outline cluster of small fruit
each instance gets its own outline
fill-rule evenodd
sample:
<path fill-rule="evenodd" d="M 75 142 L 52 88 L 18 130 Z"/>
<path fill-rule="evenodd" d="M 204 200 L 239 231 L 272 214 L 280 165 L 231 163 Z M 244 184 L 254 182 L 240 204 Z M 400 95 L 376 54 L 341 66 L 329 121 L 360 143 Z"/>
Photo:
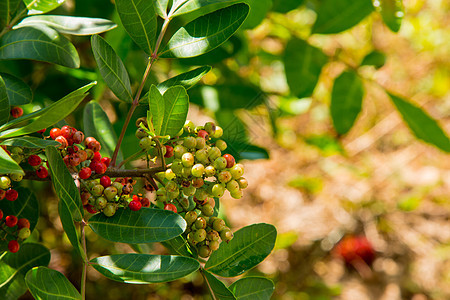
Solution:
<path fill-rule="evenodd" d="M 31 234 L 30 229 L 30 223 L 28 219 L 24 218 L 19 219 L 14 215 L 9 215 L 4 218 L 4 213 L 0 208 L 0 227 L 5 234 L 5 235 L 0 238 L 3 240 L 9 240 L 8 245 L 8 250 L 13 253 L 17 252 L 20 247 L 19 242 L 24 240 L 28 238 Z M 7 229 L 13 229 L 13 231 Z"/>

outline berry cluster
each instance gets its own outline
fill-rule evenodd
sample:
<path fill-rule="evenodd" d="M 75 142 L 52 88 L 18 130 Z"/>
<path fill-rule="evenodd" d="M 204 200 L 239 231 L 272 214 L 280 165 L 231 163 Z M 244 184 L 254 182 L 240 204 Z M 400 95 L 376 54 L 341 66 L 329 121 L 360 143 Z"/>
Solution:
<path fill-rule="evenodd" d="M 28 238 L 31 234 L 30 229 L 30 223 L 28 219 L 24 218 L 19 219 L 14 215 L 9 215 L 4 218 L 4 213 L 0 208 L 0 228 L 7 234 L 1 239 L 9 240 L 8 245 L 8 250 L 13 253 L 17 252 L 20 248 L 19 241 L 22 241 Z"/>

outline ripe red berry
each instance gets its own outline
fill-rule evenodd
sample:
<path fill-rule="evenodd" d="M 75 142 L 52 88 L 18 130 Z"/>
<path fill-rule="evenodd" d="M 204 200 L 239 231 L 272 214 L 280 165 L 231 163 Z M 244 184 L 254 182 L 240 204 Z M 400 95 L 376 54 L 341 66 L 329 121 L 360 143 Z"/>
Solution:
<path fill-rule="evenodd" d="M 110 177 L 105 175 L 100 178 L 100 184 L 105 188 L 109 187 L 111 185 L 111 181 Z"/>
<path fill-rule="evenodd" d="M 102 159 L 100 152 L 94 152 L 94 154 L 91 160 L 94 161 L 101 161 L 101 157 Z"/>
<path fill-rule="evenodd" d="M 82 179 L 87 179 L 91 176 L 92 172 L 92 170 L 88 167 L 84 167 L 80 170 L 79 175 L 79 177 Z"/>
<path fill-rule="evenodd" d="M 97 152 L 101 150 L 101 144 L 97 141 L 94 141 L 90 142 L 87 146 L 87 147 L 95 152 Z"/>
<path fill-rule="evenodd" d="M 47 169 L 43 166 L 40 166 L 36 171 L 36 175 L 40 178 L 42 179 L 47 178 L 49 174 Z"/>
<path fill-rule="evenodd" d="M 4 199 L 6 195 L 6 191 L 1 189 L 0 190 L 0 200 L 3 200 Z"/>
<path fill-rule="evenodd" d="M 110 166 L 111 158 L 107 157 L 102 157 L 100 161 L 106 165 L 108 168 L 109 164 Z"/>
<path fill-rule="evenodd" d="M 72 138 L 74 143 L 79 144 L 81 144 L 84 140 L 85 137 L 83 132 L 82 131 L 78 131 L 74 133 Z"/>
<path fill-rule="evenodd" d="M 107 168 L 107 167 L 104 163 L 100 162 L 96 162 L 94 166 L 94 171 L 98 174 L 104 174 L 106 172 Z"/>
<path fill-rule="evenodd" d="M 0 208 L 0 221 L 3 217 L 3 212 Z"/>
<path fill-rule="evenodd" d="M 89 204 L 85 206 L 86 210 L 91 214 L 93 214 L 97 213 L 97 212 L 93 206 Z"/>
<path fill-rule="evenodd" d="M 44 134 L 46 130 L 46 128 L 45 128 L 43 129 L 42 129 L 38 131 L 37 132 L 37 133 L 42 134 Z"/>
<path fill-rule="evenodd" d="M 20 218 L 22 219 L 19 219 L 17 223 L 18 229 L 26 228 L 30 228 L 30 224 L 29 220 L 25 218 Z"/>
<path fill-rule="evenodd" d="M 13 118 L 18 118 L 22 116 L 23 114 L 23 109 L 20 107 L 12 107 L 10 113 Z"/>
<path fill-rule="evenodd" d="M 20 248 L 19 243 L 15 240 L 11 240 L 8 244 L 8 250 L 12 253 L 16 253 L 19 249 Z"/>
<path fill-rule="evenodd" d="M 87 137 L 84 141 L 85 146 L 87 147 L 91 142 L 95 141 L 97 140 L 93 137 Z"/>
<path fill-rule="evenodd" d="M 36 166 L 40 165 L 42 160 L 41 159 L 38 155 L 30 155 L 28 159 L 28 162 L 30 166 Z"/>
<path fill-rule="evenodd" d="M 168 203 L 164 205 L 164 210 L 168 210 L 173 212 L 176 213 L 177 213 L 177 209 L 175 205 L 171 203 Z"/>
<path fill-rule="evenodd" d="M 63 149 L 69 146 L 69 144 L 67 140 L 64 136 L 60 135 L 55 138 L 55 141 L 59 142 L 62 145 L 58 148 L 60 149 Z"/>
<path fill-rule="evenodd" d="M 72 138 L 74 133 L 74 132 L 73 128 L 67 125 L 66 125 L 61 128 L 61 135 L 65 137 L 67 140 Z"/>
<path fill-rule="evenodd" d="M 50 131 L 50 137 L 54 140 L 59 136 L 61 135 L 61 130 L 58 128 L 52 128 Z"/>
<path fill-rule="evenodd" d="M 335 254 L 340 257 L 344 260 L 346 264 L 351 264 L 357 260 L 362 260 L 366 263 L 370 265 L 373 261 L 375 257 L 375 252 L 371 244 L 366 237 L 362 236 L 357 237 L 353 236 L 347 236 L 339 242 L 336 246 L 334 250 Z"/>
<path fill-rule="evenodd" d="M 17 191 L 13 189 L 10 189 L 6 191 L 6 193 L 5 198 L 10 201 L 14 201 L 17 200 L 18 196 L 18 192 Z"/>
<path fill-rule="evenodd" d="M 203 139 L 208 139 L 209 135 L 207 131 L 205 130 L 199 130 L 197 135 L 200 137 L 205 138 Z"/>
<path fill-rule="evenodd" d="M 150 205 L 150 200 L 148 198 L 144 197 L 145 198 L 141 198 L 140 201 L 142 205 L 142 207 L 149 207 Z"/>
<path fill-rule="evenodd" d="M 174 151 L 173 147 L 169 145 L 165 145 L 166 151 L 165 155 L 164 156 L 164 157 L 169 158 L 173 156 L 174 155 Z"/>
<path fill-rule="evenodd" d="M 223 156 L 226 160 L 227 161 L 227 165 L 226 168 L 230 168 L 234 166 L 235 162 L 235 161 L 234 157 L 230 154 L 224 154 Z"/>
<path fill-rule="evenodd" d="M 141 209 L 142 205 L 140 201 L 138 200 L 133 200 L 129 203 L 128 207 L 133 211 L 137 211 Z"/>
<path fill-rule="evenodd" d="M 17 217 L 13 215 L 10 215 L 5 218 L 5 223 L 8 227 L 12 227 L 16 226 L 16 225 L 18 221 Z"/>

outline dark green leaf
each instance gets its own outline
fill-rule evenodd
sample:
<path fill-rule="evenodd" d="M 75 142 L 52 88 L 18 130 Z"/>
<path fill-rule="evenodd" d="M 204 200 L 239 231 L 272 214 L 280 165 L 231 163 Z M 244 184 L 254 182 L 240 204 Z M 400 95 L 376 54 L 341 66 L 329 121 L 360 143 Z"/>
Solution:
<path fill-rule="evenodd" d="M 33 95 L 30 87 L 21 80 L 9 74 L 5 73 L 0 73 L 0 74 L 3 79 L 6 86 L 6 89 L 10 104 L 11 105 L 22 105 L 30 103 L 32 101 Z"/>
<path fill-rule="evenodd" d="M 101 75 L 105 82 L 114 94 L 121 100 L 131 103 L 133 101 L 129 77 L 126 69 L 122 61 L 115 52 L 113 48 L 101 37 L 97 35 L 93 35 L 91 41 L 93 52 Z"/>
<path fill-rule="evenodd" d="M 177 85 L 181 85 L 187 90 L 191 88 L 201 80 L 203 76 L 211 70 L 211 66 L 203 66 L 193 70 L 180 74 L 165 81 L 157 85 L 159 92 L 164 93 L 169 88 Z"/>
<path fill-rule="evenodd" d="M 29 15 L 36 14 L 42 14 L 50 11 L 53 10 L 62 4 L 65 0 L 23 0 L 25 3 L 29 11 L 28 13 Z"/>
<path fill-rule="evenodd" d="M 14 11 L 16 11 L 19 3 L 20 5 L 21 0 L 4 0 L 0 1 L 0 27 L 3 27 L 9 24 L 11 20 L 11 16 Z"/>
<path fill-rule="evenodd" d="M 165 116 L 164 112 L 165 106 L 165 102 L 163 97 L 158 89 L 155 85 L 152 85 L 148 94 L 148 98 L 149 108 L 147 115 L 148 124 L 152 124 L 155 135 L 160 135 L 162 126 Z"/>
<path fill-rule="evenodd" d="M 164 210 L 147 208 L 143 208 L 138 211 L 132 211 L 129 209 L 119 209 L 113 217 L 107 217 L 100 213 L 93 216 L 89 221 L 89 225 L 93 231 L 105 239 L 116 242 L 131 243 L 146 243 L 162 241 L 171 239 L 183 233 L 186 227 L 186 223 L 184 219 L 178 215 L 172 212 Z"/>
<path fill-rule="evenodd" d="M 295 9 L 304 3 L 304 0 L 274 0 L 273 2 L 272 11 L 282 13 L 286 13 L 290 11 Z"/>
<path fill-rule="evenodd" d="M 246 20 L 242 26 L 242 29 L 252 29 L 258 26 L 265 18 L 267 14 L 270 10 L 272 6 L 272 0 L 245 0 L 241 2 L 248 4 L 251 9 L 249 14 Z"/>
<path fill-rule="evenodd" d="M 192 57 L 200 55 L 210 51 L 224 43 L 228 38 L 234 34 L 244 21 L 249 12 L 249 8 L 247 4 L 240 3 L 216 11 L 196 19 L 181 28 L 174 34 L 161 54 L 164 57 Z"/>
<path fill-rule="evenodd" d="M 17 163 L 17 162 L 13 160 L 5 150 L 1 147 L 0 148 L 0 174 L 8 174 L 13 172 L 17 172 L 23 174 L 24 174 L 23 170 L 21 168 Z"/>
<path fill-rule="evenodd" d="M 189 106 L 189 102 L 187 93 L 183 86 L 175 86 L 166 90 L 163 96 L 164 100 L 164 119 L 161 126 L 161 130 L 160 135 L 164 136 L 165 135 L 175 136 L 179 132 L 183 126 L 186 120 L 187 115 Z"/>
<path fill-rule="evenodd" d="M 91 18 L 67 16 L 51 15 L 42 15 L 40 16 L 32 16 L 24 19 L 13 28 L 16 29 L 26 27 L 34 27 L 47 26 L 52 28 L 61 33 L 76 35 L 89 35 L 101 33 L 117 27 L 117 25 L 107 19 Z"/>
<path fill-rule="evenodd" d="M 356 25 L 357 24 L 373 11 L 372 0 L 360 0 L 356 1 L 352 0 L 325 0 L 320 2 L 317 14 L 317 19 L 312 28 L 313 33 L 326 34 L 332 34 L 344 31 Z"/>
<path fill-rule="evenodd" d="M 227 143 L 228 147 L 226 152 L 232 154 L 237 161 L 244 159 L 252 160 L 261 159 L 269 159 L 269 154 L 267 150 L 258 146 L 242 141 L 237 140 L 232 140 L 224 139 Z"/>
<path fill-rule="evenodd" d="M 166 282 L 181 278 L 197 270 L 200 266 L 199 262 L 189 257 L 177 256 L 140 254 L 121 254 L 101 257 L 90 260 L 91 266 L 103 275 L 110 279 L 117 281 L 126 283 L 139 284 Z"/>
<path fill-rule="evenodd" d="M 59 147 L 60 143 L 49 139 L 45 140 L 41 138 L 24 136 L 26 137 L 18 137 L 9 139 L 4 141 L 0 143 L 0 145 L 15 146 L 24 148 L 28 148 L 43 149 L 48 146 L 55 146 Z"/>
<path fill-rule="evenodd" d="M 417 138 L 434 145 L 445 152 L 450 152 L 450 139 L 439 125 L 438 122 L 431 117 L 423 110 L 417 106 L 399 97 L 392 94 L 389 94 L 394 104 L 411 130 Z"/>
<path fill-rule="evenodd" d="M 218 279 L 212 274 L 206 270 L 202 270 L 202 273 L 208 286 L 213 299 L 225 300 L 232 299 L 237 299 L 230 290 L 226 287 L 224 283 Z"/>
<path fill-rule="evenodd" d="M 209 6 L 216 4 L 225 4 L 236 2 L 236 0 L 181 0 L 177 0 L 179 1 L 174 1 L 174 5 L 172 7 L 171 12 L 175 11 L 169 15 L 173 17 L 197 11 L 208 9 L 208 5 Z"/>
<path fill-rule="evenodd" d="M 378 0 L 379 6 L 375 8 L 379 11 L 382 17 L 383 21 L 390 30 L 394 32 L 398 32 L 401 26 L 401 24 L 404 14 L 404 9 L 403 5 L 402 0 Z"/>
<path fill-rule="evenodd" d="M 57 271 L 46 267 L 35 267 L 27 272 L 25 279 L 28 287 L 31 293 L 35 299 L 68 299 L 81 300 L 82 298 L 80 294 L 77 290 L 64 275 Z"/>
<path fill-rule="evenodd" d="M 330 112 L 335 130 L 340 134 L 345 134 L 351 129 L 355 121 L 361 110 L 364 93 L 363 85 L 358 75 L 352 71 L 345 71 L 335 79 L 332 91 L 331 99 Z"/>
<path fill-rule="evenodd" d="M 115 147 L 117 143 L 117 137 L 113 127 L 110 122 L 108 117 L 101 107 L 97 102 L 91 101 L 85 106 L 84 113 L 83 124 L 84 132 L 86 136 L 91 136 L 95 138 L 100 142 L 102 146 L 101 151 L 111 157 L 114 151 Z M 119 151 L 118 159 L 119 161 L 123 160 L 121 151 Z"/>
<path fill-rule="evenodd" d="M 239 230 L 234 234 L 234 238 L 228 243 L 222 243 L 217 251 L 213 252 L 209 259 L 205 265 L 205 269 L 220 276 L 227 277 L 232 277 L 237 276 L 252 268 L 264 260 L 270 253 L 274 247 L 277 233 L 275 227 L 269 224 L 261 223 L 247 226 Z"/>
<path fill-rule="evenodd" d="M 2 125 L 9 121 L 10 114 L 10 104 L 7 92 L 7 88 L 4 80 L 1 75 L 0 78 L 0 125 Z"/>
<path fill-rule="evenodd" d="M 318 81 L 322 69 L 329 59 L 321 50 L 310 45 L 306 42 L 302 40 L 294 38 L 289 41 L 286 47 L 284 57 L 284 63 L 287 82 L 289 86 L 292 95 L 294 95 L 299 98 L 302 98 L 311 96 Z"/>
<path fill-rule="evenodd" d="M 58 207 L 58 211 L 63 228 L 66 235 L 70 242 L 74 248 L 76 253 L 77 253 L 81 256 L 83 260 L 87 260 L 86 254 L 82 248 L 80 237 L 74 222 L 73 217 L 69 209 L 65 203 L 59 200 Z"/>
<path fill-rule="evenodd" d="M 80 65 L 80 60 L 77 52 L 73 44 L 65 37 L 49 27 L 39 26 L 41 27 L 31 27 L 21 28 L 11 31 L 4 35 L 0 42 L 0 60 L 21 59 L 28 59 L 42 61 L 61 65 L 72 68 L 78 68 Z"/>
<path fill-rule="evenodd" d="M 272 281 L 268 279 L 261 277 L 247 277 L 239 280 L 230 285 L 229 288 L 233 293 L 236 297 L 237 300 L 270 300 L 271 297 L 274 291 L 274 285 Z"/>
<path fill-rule="evenodd" d="M 17 299 L 26 292 L 27 288 L 24 279 L 26 273 L 33 267 L 48 265 L 50 258 L 50 253 L 48 249 L 39 244 L 29 243 L 21 244 L 20 250 L 16 253 L 7 253 L 0 261 L 0 294 L 4 300 Z"/>
<path fill-rule="evenodd" d="M 373 51 L 366 55 L 361 63 L 361 65 L 371 65 L 375 67 L 376 69 L 380 68 L 385 64 L 386 60 L 386 55 L 383 53 L 376 50 Z"/>
<path fill-rule="evenodd" d="M 148 55 L 152 55 L 152 48 L 154 44 L 156 36 L 157 26 L 156 16 L 153 1 L 139 0 L 116 0 L 117 10 L 123 25 L 128 33 L 139 47 L 140 46 Z"/>

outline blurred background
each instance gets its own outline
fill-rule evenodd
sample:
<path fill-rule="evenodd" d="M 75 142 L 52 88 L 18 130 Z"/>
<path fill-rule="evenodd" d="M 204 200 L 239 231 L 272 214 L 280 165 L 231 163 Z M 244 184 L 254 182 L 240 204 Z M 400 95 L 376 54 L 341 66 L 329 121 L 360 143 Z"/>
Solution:
<path fill-rule="evenodd" d="M 443 0 L 404 0 L 403 20 L 397 34 L 387 27 L 379 13 L 373 12 L 349 29 L 337 34 L 311 34 L 322 1 L 246 0 L 252 7 L 250 16 L 236 35 L 216 50 L 196 58 L 179 60 L 159 60 L 146 87 L 189 70 L 200 64 L 214 67 L 199 85 L 189 90 L 191 105 L 189 117 L 196 125 L 214 119 L 225 129 L 229 145 L 245 166 L 249 187 L 241 200 L 225 198 L 223 209 L 233 230 L 254 223 L 264 222 L 274 224 L 279 232 L 275 251 L 250 274 L 267 276 L 277 285 L 272 299 L 340 299 L 345 300 L 450 299 L 450 160 L 447 153 L 419 140 L 413 135 L 384 90 L 394 93 L 422 108 L 439 123 L 445 132 L 450 132 L 450 2 Z M 100 103 L 119 134 L 128 109 L 101 82 L 92 54 L 88 37 L 71 37 L 81 56 L 81 69 L 74 69 L 27 61 L 0 61 L 0 71 L 7 71 L 25 80 L 35 91 L 34 102 L 23 109 L 27 112 L 56 99 L 92 80 L 100 81 L 91 97 Z M 128 285 L 110 281 L 91 268 L 88 274 L 87 294 L 101 296 L 107 299 L 209 299 L 200 276 L 196 275 L 167 284 Z M 57 201 L 49 185 L 42 183 L 27 183 L 40 194 L 42 213 L 33 237 L 52 249 L 51 268 L 61 271 L 78 287 L 82 266 L 76 256 L 72 257 L 70 244 L 63 234 L 57 211 Z M 343 135 L 336 132 L 329 112 L 334 80 L 344 69 L 355 70 L 363 80 L 364 96 L 361 112 L 351 130 Z M 308 93 L 292 93 L 293 86 L 285 74 L 286 67 L 296 63 L 295 47 L 288 47 L 293 39 L 300 39 L 319 50 L 325 61 L 320 67 L 317 82 Z M 120 26 L 105 36 L 124 61 L 136 88 L 144 71 L 146 58 Z M 67 0 L 54 14 L 107 18 L 120 23 L 111 0 Z M 131 248 L 124 244 L 113 245 L 88 231 L 90 256 L 130 252 Z M 359 262 L 346 260 L 353 244 L 349 242 L 344 250 L 335 246 L 346 237 L 364 240 L 365 249 L 359 244 Z M 131 125 L 124 142 L 124 158 L 137 151 L 138 143 Z M 67 122 L 82 129 L 83 105 Z M 173 31 L 196 16 L 187 14 L 168 29 Z M 156 243 L 149 246 L 155 253 L 167 251 Z M 145 116 L 146 107 L 140 107 L 134 117 Z"/>

